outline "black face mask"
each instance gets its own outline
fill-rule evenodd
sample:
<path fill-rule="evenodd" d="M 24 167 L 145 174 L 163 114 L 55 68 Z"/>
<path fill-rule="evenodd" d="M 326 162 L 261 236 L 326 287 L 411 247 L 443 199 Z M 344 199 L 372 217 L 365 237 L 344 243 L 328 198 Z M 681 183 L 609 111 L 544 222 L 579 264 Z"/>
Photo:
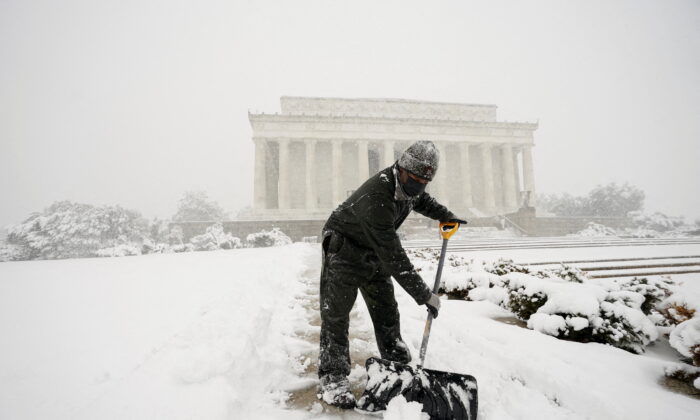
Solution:
<path fill-rule="evenodd" d="M 420 183 L 409 176 L 406 182 L 401 184 L 402 189 L 407 195 L 412 197 L 419 195 L 424 192 L 427 184 Z"/>

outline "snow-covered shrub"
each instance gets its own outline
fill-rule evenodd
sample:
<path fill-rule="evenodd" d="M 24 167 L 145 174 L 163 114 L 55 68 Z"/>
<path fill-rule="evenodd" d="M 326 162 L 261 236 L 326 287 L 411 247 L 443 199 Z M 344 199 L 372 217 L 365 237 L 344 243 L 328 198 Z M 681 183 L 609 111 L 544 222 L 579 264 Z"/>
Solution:
<path fill-rule="evenodd" d="M 291 244 L 292 240 L 278 228 L 274 228 L 270 231 L 263 231 L 251 234 L 246 237 L 246 242 L 248 246 L 253 248 L 262 247 L 280 246 L 284 245 Z"/>
<path fill-rule="evenodd" d="M 171 251 L 176 253 L 191 252 L 195 251 L 195 246 L 191 243 L 184 243 L 186 244 L 173 245 L 169 248 Z"/>
<path fill-rule="evenodd" d="M 660 212 L 656 212 L 652 214 L 645 214 L 641 212 L 634 212 L 630 214 L 637 228 L 659 232 L 666 232 L 674 230 L 684 225 L 685 222 L 683 217 L 677 217 L 669 216 Z"/>
<path fill-rule="evenodd" d="M 683 363 L 677 363 L 670 365 L 666 366 L 664 370 L 666 376 L 691 384 L 697 389 L 700 390 L 700 368 Z"/>
<path fill-rule="evenodd" d="M 567 236 L 593 237 L 601 237 L 618 236 L 617 232 L 613 229 L 604 225 L 592 222 L 589 222 L 586 228 L 576 233 Z"/>
<path fill-rule="evenodd" d="M 99 207 L 86 204 L 73 203 L 68 200 L 55 203 L 41 213 L 35 213 L 23 222 L 9 228 L 7 242 L 12 245 L 20 246 L 27 259 L 48 259 L 86 257 L 96 256 L 99 250 L 124 245 L 140 245 L 147 234 L 147 223 L 137 212 L 117 206 L 105 206 Z"/>
<path fill-rule="evenodd" d="M 654 325 L 642 310 L 642 305 L 662 296 L 665 283 L 653 284 L 638 279 L 621 284 L 590 281 L 583 272 L 573 272 L 567 269 L 544 270 L 536 273 L 527 273 L 527 268 L 518 266 L 510 262 L 501 260 L 493 264 L 487 264 L 482 267 L 484 271 L 466 273 L 461 281 L 452 278 L 444 284 L 444 291 L 454 297 L 462 297 L 472 300 L 487 300 L 510 310 L 517 317 L 527 323 L 528 328 L 562 339 L 584 342 L 595 342 L 607 344 L 636 353 L 642 353 L 645 346 L 657 338 L 658 334 Z M 569 278 L 564 279 L 557 275 L 561 272 L 568 274 Z"/>
<path fill-rule="evenodd" d="M 660 302 L 672 295 L 672 289 L 675 284 L 669 277 L 663 277 L 659 279 L 651 279 L 644 277 L 634 277 L 630 279 L 617 280 L 616 282 L 620 287 L 621 290 L 636 292 L 644 297 L 644 300 L 641 304 L 640 308 L 645 315 L 650 315 Z"/>
<path fill-rule="evenodd" d="M 230 233 L 224 231 L 221 223 L 216 223 L 215 225 L 209 226 L 204 234 L 193 237 L 190 241 L 195 251 L 205 251 L 221 249 L 230 249 L 241 248 L 242 244 L 240 239 L 231 235 Z"/>
<path fill-rule="evenodd" d="M 600 322 L 594 324 L 593 334 L 594 341 L 611 345 L 639 354 L 644 353 L 644 347 L 659 337 L 655 326 L 641 310 L 641 306 L 644 300 L 643 296 L 634 292 L 620 291 L 609 293 L 604 302 L 600 303 Z"/>
<path fill-rule="evenodd" d="M 560 267 L 550 270 L 549 270 L 554 276 L 570 282 L 581 283 L 587 278 L 584 272 L 579 269 L 575 267 L 564 264 L 561 264 Z"/>
<path fill-rule="evenodd" d="M 689 300 L 686 296 L 681 293 L 673 293 L 656 305 L 656 309 L 660 314 L 664 316 L 670 325 L 678 325 L 694 317 L 698 313 L 699 305 Z"/>
<path fill-rule="evenodd" d="M 30 259 L 30 255 L 29 250 L 25 247 L 19 245 L 9 244 L 0 243 L 0 262 L 16 261 L 20 261 Z"/>
<path fill-rule="evenodd" d="M 502 283 L 508 290 L 508 299 L 503 302 L 503 305 L 517 316 L 520 320 L 527 320 L 543 306 L 547 301 L 548 297 L 544 285 L 548 281 L 528 275 L 522 275 L 522 273 L 511 274 L 504 276 Z"/>
<path fill-rule="evenodd" d="M 513 260 L 509 259 L 499 258 L 496 262 L 490 263 L 485 264 L 484 269 L 487 272 L 501 276 L 510 273 L 515 272 L 529 274 L 530 270 L 526 267 L 520 265 L 514 264 Z"/>
<path fill-rule="evenodd" d="M 184 245 L 184 233 L 182 227 L 178 225 L 175 225 L 170 228 L 168 233 L 165 238 L 168 243 L 173 246 L 178 245 Z"/>
<path fill-rule="evenodd" d="M 136 246 L 132 244 L 121 244 L 116 246 L 102 249 L 96 251 L 94 255 L 101 257 L 117 257 L 130 256 L 141 255 L 141 250 Z"/>
<path fill-rule="evenodd" d="M 669 343 L 674 348 L 682 355 L 687 358 L 690 359 L 695 366 L 700 366 L 700 317 L 696 317 L 683 322 L 673 329 L 669 337 Z"/>
<path fill-rule="evenodd" d="M 638 227 L 633 229 L 625 229 L 624 236 L 636 238 L 657 238 L 661 236 L 660 232 L 645 228 L 641 227 Z"/>
<path fill-rule="evenodd" d="M 645 316 L 640 307 L 644 297 L 634 292 L 608 292 L 598 286 L 569 283 L 549 293 L 547 301 L 528 321 L 528 327 L 559 338 L 582 342 L 594 342 L 608 344 L 638 354 L 644 352 L 644 347 L 657 338 L 658 334 L 653 323 Z"/>

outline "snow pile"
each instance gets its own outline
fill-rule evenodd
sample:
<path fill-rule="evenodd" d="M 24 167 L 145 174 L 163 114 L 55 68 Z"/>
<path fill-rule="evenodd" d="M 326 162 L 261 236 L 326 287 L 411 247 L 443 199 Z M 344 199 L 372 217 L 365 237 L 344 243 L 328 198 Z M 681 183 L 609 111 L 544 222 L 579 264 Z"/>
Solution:
<path fill-rule="evenodd" d="M 292 243 L 292 240 L 278 228 L 274 228 L 269 231 L 263 230 L 257 233 L 249 234 L 246 238 L 247 246 L 255 248 L 263 247 L 280 246 L 286 245 Z"/>
<path fill-rule="evenodd" d="M 566 236 L 589 237 L 613 237 L 619 234 L 612 228 L 593 222 L 589 222 L 586 228 L 576 233 L 568 235 Z"/>

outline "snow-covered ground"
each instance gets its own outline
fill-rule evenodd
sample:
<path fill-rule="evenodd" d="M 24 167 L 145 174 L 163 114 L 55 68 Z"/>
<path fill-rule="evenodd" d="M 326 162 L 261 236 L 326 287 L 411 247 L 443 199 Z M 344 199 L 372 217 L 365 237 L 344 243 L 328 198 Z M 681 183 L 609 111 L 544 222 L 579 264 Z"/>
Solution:
<path fill-rule="evenodd" d="M 319 245 L 295 244 L 281 247 L 133 257 L 0 263 L 0 419 L 228 419 L 363 418 L 360 414 L 325 408 L 315 401 L 315 369 L 318 341 L 317 295 L 320 253 Z M 663 338 L 641 357 L 609 346 L 562 341 L 502 320 L 510 313 L 488 302 L 446 301 L 434 325 L 425 367 L 474 375 L 479 383 L 479 416 L 483 419 L 595 419 L 698 418 L 700 400 L 668 390 L 661 385 L 664 365 L 679 358 Z M 671 245 L 651 247 L 589 248 L 558 250 L 506 250 L 462 255 L 486 259 L 511 258 L 518 262 L 633 256 L 699 255 L 699 245 Z M 371 322 L 360 297 L 351 317 L 351 350 L 355 368 L 350 378 L 356 387 L 362 388 L 364 358 L 376 354 Z M 402 313 L 402 333 L 416 356 L 426 314 L 397 286 L 397 296 Z M 410 406 L 395 405 L 384 418 L 418 418 Z M 700 296 L 700 275 L 682 275 L 686 292 Z"/>

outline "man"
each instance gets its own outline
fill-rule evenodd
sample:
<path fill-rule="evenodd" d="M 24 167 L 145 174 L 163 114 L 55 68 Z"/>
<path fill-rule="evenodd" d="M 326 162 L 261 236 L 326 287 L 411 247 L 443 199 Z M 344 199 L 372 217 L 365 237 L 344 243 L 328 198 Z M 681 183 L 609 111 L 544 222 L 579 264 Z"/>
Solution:
<path fill-rule="evenodd" d="M 323 260 L 320 293 L 321 329 L 319 367 L 318 373 L 321 385 L 321 399 L 329 404 L 345 408 L 354 408 L 355 402 L 347 377 L 350 371 L 349 343 L 348 339 L 349 313 L 354 303 L 359 289 L 365 301 L 373 323 L 378 347 L 382 358 L 406 364 L 412 359 L 410 353 L 400 334 L 400 317 L 391 279 L 393 276 L 419 305 L 426 305 L 433 316 L 437 316 L 441 302 L 417 273 L 402 247 L 396 231 L 412 210 L 436 220 L 465 223 L 425 192 L 425 187 L 433 178 L 438 167 L 439 153 L 431 141 L 418 141 L 406 149 L 395 164 L 371 177 L 331 214 L 324 227 L 322 236 Z"/>

